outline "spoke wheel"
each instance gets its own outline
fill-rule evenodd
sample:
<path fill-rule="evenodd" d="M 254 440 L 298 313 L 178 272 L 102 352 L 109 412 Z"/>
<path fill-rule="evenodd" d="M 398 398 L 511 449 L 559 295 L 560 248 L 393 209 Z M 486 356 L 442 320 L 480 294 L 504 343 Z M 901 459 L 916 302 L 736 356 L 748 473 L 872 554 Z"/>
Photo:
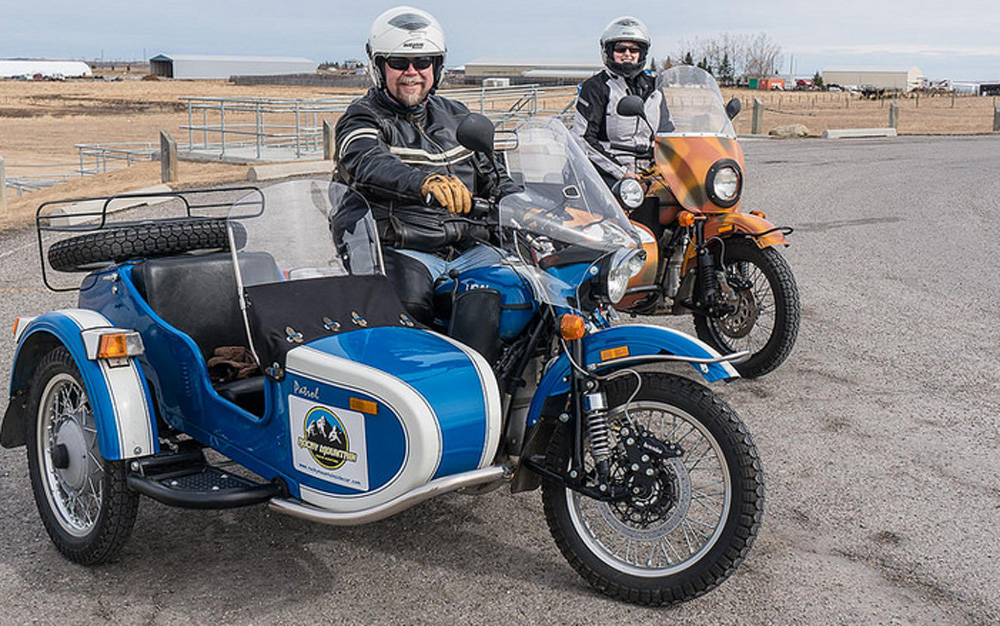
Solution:
<path fill-rule="evenodd" d="M 726 239 L 723 248 L 725 271 L 720 277 L 721 288 L 735 311 L 718 319 L 698 314 L 694 319 L 697 336 L 723 353 L 729 353 L 747 350 L 751 353 L 749 359 L 735 366 L 742 376 L 753 378 L 771 372 L 787 359 L 796 341 L 800 320 L 800 306 L 798 290 L 790 268 L 782 255 L 774 248 L 761 249 L 750 239 Z"/>
<path fill-rule="evenodd" d="M 30 430 L 27 439 L 29 470 L 35 499 L 44 524 L 56 547 L 71 560 L 86 564 L 108 561 L 121 547 L 131 532 L 138 506 L 138 494 L 127 490 L 124 463 L 106 461 L 100 454 L 97 427 L 90 402 L 76 366 L 66 348 L 56 348 L 42 360 L 32 381 Z"/>
<path fill-rule="evenodd" d="M 745 427 L 732 409 L 705 387 L 685 378 L 644 372 L 642 386 L 627 408 L 623 406 L 635 388 L 635 378 L 627 377 L 608 386 L 609 406 L 619 407 L 610 425 L 611 475 L 614 482 L 627 488 L 628 498 L 610 502 L 595 500 L 548 479 L 543 484 L 543 500 L 550 529 L 561 551 L 573 567 L 595 587 L 607 594 L 642 604 L 659 605 L 684 601 L 705 593 L 726 579 L 746 556 L 757 533 L 763 513 L 764 480 L 757 451 Z M 654 462 L 638 470 L 626 459 L 626 442 L 638 432 L 664 443 L 674 444 L 684 452 L 679 456 Z M 559 428 L 551 443 L 547 460 L 551 467 L 566 473 L 570 464 L 571 428 Z M 583 467 L 590 476 L 596 475 L 594 459 L 587 453 Z"/>

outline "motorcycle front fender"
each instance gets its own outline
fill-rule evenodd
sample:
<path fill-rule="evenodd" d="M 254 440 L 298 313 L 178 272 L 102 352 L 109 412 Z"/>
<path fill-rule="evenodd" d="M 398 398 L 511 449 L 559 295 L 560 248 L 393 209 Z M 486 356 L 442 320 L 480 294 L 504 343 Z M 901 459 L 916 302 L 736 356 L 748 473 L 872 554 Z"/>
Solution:
<path fill-rule="evenodd" d="M 679 331 L 665 327 L 635 324 L 608 328 L 586 335 L 583 340 L 584 363 L 578 364 L 590 373 L 600 374 L 602 370 L 624 366 L 660 361 L 673 356 L 680 362 L 687 360 L 709 383 L 739 377 L 738 371 L 728 362 L 702 362 L 721 358 L 720 354 L 706 343 Z M 527 416 L 527 424 L 530 428 L 539 422 L 546 398 L 566 393 L 570 388 L 570 374 L 572 365 L 565 351 L 552 364 L 544 374 L 533 397 Z"/>
<path fill-rule="evenodd" d="M 150 397 L 141 366 L 135 358 L 129 358 L 125 364 L 113 367 L 105 360 L 88 356 L 85 334 L 114 327 L 102 314 L 82 309 L 68 309 L 49 312 L 35 318 L 20 332 L 10 380 L 10 401 L 0 429 L 0 440 L 5 448 L 25 445 L 25 424 L 28 419 L 27 402 L 32 375 L 41 359 L 51 350 L 61 345 L 68 350 L 81 376 L 95 420 L 101 455 L 107 460 L 119 460 L 155 454 L 159 451 L 158 438 Z"/>
<path fill-rule="evenodd" d="M 750 236 L 761 249 L 780 245 L 785 246 L 789 245 L 783 229 L 778 228 L 768 220 L 751 214 L 740 213 L 736 212 L 709 216 L 704 225 L 704 236 L 706 240 L 715 237 L 723 238 L 739 234 Z"/>

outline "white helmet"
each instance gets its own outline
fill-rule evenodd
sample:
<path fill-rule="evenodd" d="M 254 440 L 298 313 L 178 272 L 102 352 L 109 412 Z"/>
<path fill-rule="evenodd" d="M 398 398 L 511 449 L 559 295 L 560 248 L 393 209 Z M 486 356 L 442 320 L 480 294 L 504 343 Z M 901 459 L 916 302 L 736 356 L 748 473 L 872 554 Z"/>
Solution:
<path fill-rule="evenodd" d="M 376 18 L 372 25 L 366 46 L 366 50 L 369 61 L 368 71 L 373 82 L 379 88 L 385 88 L 384 59 L 390 55 L 411 56 L 435 56 L 434 89 L 439 85 L 443 71 L 446 49 L 444 32 L 437 20 L 427 12 L 407 6 L 399 6 L 386 11 Z"/>
<path fill-rule="evenodd" d="M 600 40 L 603 61 L 606 66 L 615 73 L 631 78 L 643 70 L 645 64 L 650 42 L 649 32 L 644 23 L 636 18 L 629 16 L 622 16 L 611 21 L 605 28 Z M 614 44 L 623 41 L 635 42 L 640 47 L 640 55 L 637 63 L 627 63 L 619 64 L 614 62 L 613 52 Z"/>

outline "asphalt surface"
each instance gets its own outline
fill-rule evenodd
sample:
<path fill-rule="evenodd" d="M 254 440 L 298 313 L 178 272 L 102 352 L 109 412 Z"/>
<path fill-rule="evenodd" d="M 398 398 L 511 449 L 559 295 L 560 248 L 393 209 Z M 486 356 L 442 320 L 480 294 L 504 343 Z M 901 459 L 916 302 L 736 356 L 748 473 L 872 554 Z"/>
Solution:
<path fill-rule="evenodd" d="M 714 386 L 746 420 L 760 448 L 768 481 L 767 512 L 759 538 L 748 559 L 732 578 L 710 594 L 677 608 L 649 609 L 610 600 L 592 591 L 562 559 L 547 531 L 538 494 L 445 495 L 380 523 L 347 529 L 310 524 L 257 507 L 225 512 L 182 511 L 144 499 L 133 536 L 115 563 L 91 569 L 69 563 L 56 552 L 41 525 L 28 483 L 24 449 L 0 450 L 0 623 L 89 624 L 539 623 L 596 624 L 994 624 L 1000 622 L 1000 296 L 997 286 L 1000 227 L 1000 137 L 746 141 L 748 172 L 745 209 L 762 209 L 774 222 L 796 228 L 785 254 L 798 280 L 804 310 L 799 340 L 787 364 L 763 379 Z M 0 327 L 10 328 L 14 317 L 72 305 L 73 295 L 52 295 L 41 286 L 33 232 L 0 235 Z M 0 337 L 0 407 L 5 405 L 13 341 Z M 667 323 L 689 331 L 686 319 Z"/>

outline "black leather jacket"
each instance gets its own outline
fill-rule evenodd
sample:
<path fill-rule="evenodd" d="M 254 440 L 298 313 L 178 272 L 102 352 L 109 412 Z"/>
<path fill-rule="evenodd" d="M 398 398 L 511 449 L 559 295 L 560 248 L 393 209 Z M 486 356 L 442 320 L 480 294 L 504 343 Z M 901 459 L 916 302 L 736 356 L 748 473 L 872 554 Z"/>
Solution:
<path fill-rule="evenodd" d="M 460 122 L 470 112 L 464 104 L 431 94 L 419 107 L 403 108 L 378 89 L 372 88 L 362 97 L 352 103 L 336 124 L 335 159 L 337 163 L 335 178 L 358 190 L 367 200 L 377 221 L 382 242 L 400 248 L 434 251 L 460 242 L 466 236 L 464 224 L 441 221 L 449 215 L 441 206 L 428 206 L 420 191 L 423 182 L 428 175 L 435 173 L 458 176 L 476 197 L 498 197 L 521 190 L 509 177 L 499 159 L 500 186 L 492 184 L 493 170 L 486 156 L 469 151 L 457 142 L 455 132 Z M 332 224 L 335 239 L 337 235 L 337 224 Z"/>

